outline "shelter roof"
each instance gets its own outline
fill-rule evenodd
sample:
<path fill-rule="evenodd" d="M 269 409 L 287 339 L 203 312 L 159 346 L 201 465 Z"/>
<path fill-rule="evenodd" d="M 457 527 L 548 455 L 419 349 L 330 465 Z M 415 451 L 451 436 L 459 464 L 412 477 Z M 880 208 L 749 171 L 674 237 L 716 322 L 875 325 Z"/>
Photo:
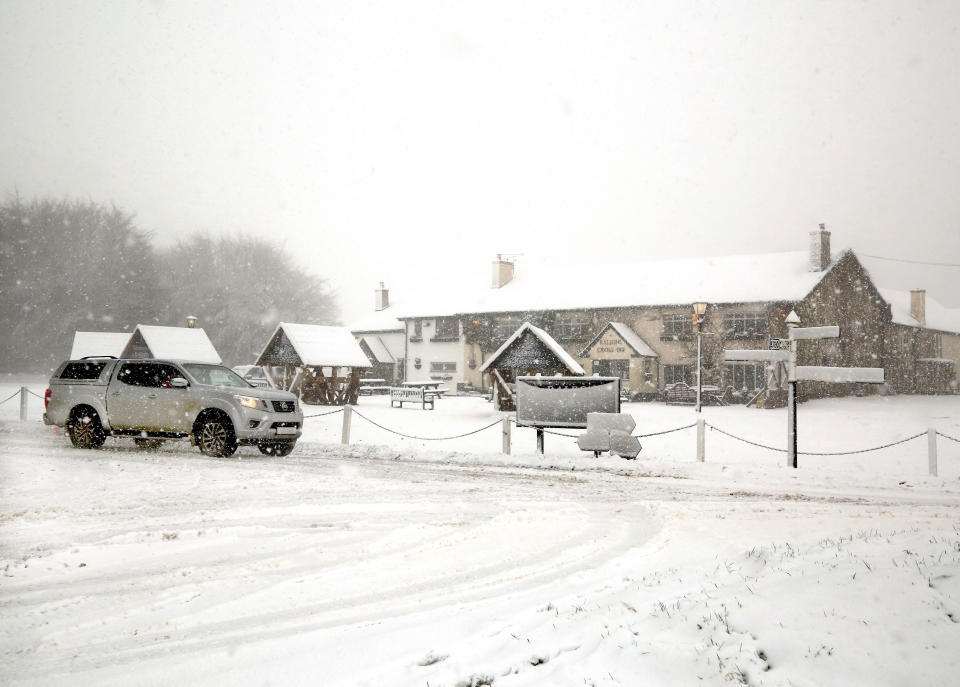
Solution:
<path fill-rule="evenodd" d="M 396 362 L 393 356 L 389 351 L 383 341 L 379 336 L 368 334 L 361 339 L 368 347 L 378 363 L 390 364 Z"/>
<path fill-rule="evenodd" d="M 397 309 L 392 306 L 383 310 L 370 313 L 354 321 L 350 322 L 347 326 L 350 331 L 356 333 L 396 331 L 405 331 L 404 323 L 397 319 Z"/>
<path fill-rule="evenodd" d="M 131 336 L 130 332 L 92 332 L 76 331 L 69 359 L 78 359 L 91 356 L 107 356 L 120 357 Z"/>
<path fill-rule="evenodd" d="M 915 327 L 920 327 L 954 333 L 960 333 L 960 309 L 952 309 L 944 306 L 928 294 L 925 295 L 925 321 L 923 325 L 910 314 L 911 296 L 910 292 L 883 288 L 877 288 L 881 296 L 891 307 L 892 323 Z"/>
<path fill-rule="evenodd" d="M 588 357 L 591 349 L 600 341 L 607 331 L 612 330 L 631 348 L 636 355 L 644 357 L 658 357 L 658 355 L 634 330 L 625 323 L 617 322 L 611 322 L 607 324 L 581 352 L 578 357 L 583 358 Z"/>
<path fill-rule="evenodd" d="M 276 336 L 281 334 L 286 336 L 303 365 L 320 367 L 335 366 L 369 368 L 371 364 L 353 334 L 346 327 L 280 322 L 258 359 L 258 364 L 270 363 L 272 361 L 263 359 Z"/>
<path fill-rule="evenodd" d="M 172 327 L 148 325 L 138 325 L 129 340 L 124 350 L 124 355 L 127 355 L 138 334 L 149 349 L 154 358 L 168 358 L 220 364 L 222 360 L 203 328 Z"/>
<path fill-rule="evenodd" d="M 545 331 L 532 325 L 528 322 L 524 322 L 480 368 L 480 372 L 497 367 L 498 360 L 505 357 L 508 352 L 519 344 L 524 334 L 529 333 L 541 343 L 573 374 L 584 375 L 585 371 L 576 360 Z"/>

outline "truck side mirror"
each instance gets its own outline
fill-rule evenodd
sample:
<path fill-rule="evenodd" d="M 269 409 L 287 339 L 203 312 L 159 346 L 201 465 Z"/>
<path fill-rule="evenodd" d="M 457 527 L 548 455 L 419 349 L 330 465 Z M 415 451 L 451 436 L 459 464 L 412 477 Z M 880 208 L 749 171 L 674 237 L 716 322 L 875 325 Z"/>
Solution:
<path fill-rule="evenodd" d="M 175 377 L 170 379 L 170 383 L 173 388 L 187 388 L 189 385 L 189 381 L 182 377 Z"/>

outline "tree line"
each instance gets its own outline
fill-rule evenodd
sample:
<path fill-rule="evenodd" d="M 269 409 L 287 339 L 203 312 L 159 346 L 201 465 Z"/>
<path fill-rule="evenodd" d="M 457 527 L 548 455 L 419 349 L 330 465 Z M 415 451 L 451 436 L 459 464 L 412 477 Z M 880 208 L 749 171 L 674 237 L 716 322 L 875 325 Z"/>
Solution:
<path fill-rule="evenodd" d="M 195 315 L 227 365 L 253 362 L 279 320 L 332 324 L 337 314 L 334 295 L 326 282 L 300 269 L 283 249 L 262 238 L 192 236 L 168 248 L 154 246 L 151 235 L 137 226 L 133 215 L 115 206 L 82 200 L 41 198 L 26 202 L 16 194 L 0 204 L 0 372 L 47 372 L 69 355 L 75 331 L 132 331 L 138 324 L 184 326 L 186 315 Z"/>

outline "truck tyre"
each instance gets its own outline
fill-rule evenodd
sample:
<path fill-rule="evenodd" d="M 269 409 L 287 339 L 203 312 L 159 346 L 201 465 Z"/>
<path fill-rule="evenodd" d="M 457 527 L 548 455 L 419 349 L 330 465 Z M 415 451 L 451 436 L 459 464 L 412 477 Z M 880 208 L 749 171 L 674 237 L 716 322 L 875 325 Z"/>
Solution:
<path fill-rule="evenodd" d="M 67 426 L 68 433 L 74 447 L 87 449 L 98 448 L 104 444 L 106 435 L 99 417 L 95 410 L 88 406 L 79 406 L 72 410 Z"/>
<path fill-rule="evenodd" d="M 234 430 L 229 418 L 221 413 L 211 413 L 198 420 L 195 432 L 196 443 L 203 454 L 215 457 L 224 457 L 232 455 L 238 449 Z"/>
<path fill-rule="evenodd" d="M 283 457 L 289 455 L 293 450 L 295 446 L 295 442 L 282 442 L 280 443 L 273 443 L 259 444 L 258 447 L 261 453 L 265 455 L 270 455 L 278 457 Z"/>

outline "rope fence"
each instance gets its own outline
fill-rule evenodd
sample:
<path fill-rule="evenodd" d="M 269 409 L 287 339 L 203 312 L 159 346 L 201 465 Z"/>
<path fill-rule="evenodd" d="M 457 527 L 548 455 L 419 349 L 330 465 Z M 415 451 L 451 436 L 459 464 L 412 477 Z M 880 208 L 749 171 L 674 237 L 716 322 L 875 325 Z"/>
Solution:
<path fill-rule="evenodd" d="M 327 416 L 336 414 L 344 412 L 342 407 L 336 410 L 325 412 L 308 415 L 304 415 L 303 418 L 306 419 Z"/>
<path fill-rule="evenodd" d="M 954 442 L 959 443 L 960 443 L 960 439 L 950 436 L 941 432 L 938 431 L 935 433 L 939 436 Z"/>
<path fill-rule="evenodd" d="M 21 390 L 19 390 L 15 392 L 10 396 L 1 402 L 0 400 L 0 405 L 4 404 L 13 399 L 21 394 Z"/>
<path fill-rule="evenodd" d="M 838 456 L 851 455 L 872 452 L 905 443 L 926 435 L 928 432 L 922 432 L 906 438 L 878 446 L 864 449 L 834 452 L 797 451 L 797 455 L 818 456 Z M 709 423 L 705 425 L 711 429 L 736 440 L 761 448 L 782 453 L 787 453 L 787 449 L 774 447 L 749 440 L 726 431 Z"/>
<path fill-rule="evenodd" d="M 352 412 L 369 423 L 381 429 L 405 438 L 426 441 L 438 441 L 458 439 L 472 435 L 480 432 L 502 423 L 502 420 L 498 420 L 490 424 L 475 430 L 460 434 L 444 437 L 424 437 L 405 434 L 384 426 L 365 416 L 354 408 Z"/>

